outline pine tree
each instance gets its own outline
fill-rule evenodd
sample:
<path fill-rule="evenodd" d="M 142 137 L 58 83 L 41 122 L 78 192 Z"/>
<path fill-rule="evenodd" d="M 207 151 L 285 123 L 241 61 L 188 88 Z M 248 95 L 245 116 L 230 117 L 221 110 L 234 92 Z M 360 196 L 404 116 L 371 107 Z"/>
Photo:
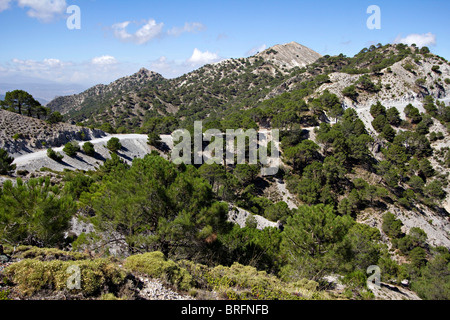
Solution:
<path fill-rule="evenodd" d="M 14 160 L 14 158 L 10 157 L 5 149 L 0 149 L 0 174 L 3 175 L 7 175 L 9 174 L 16 169 L 16 165 L 14 164 L 12 164 Z"/>
<path fill-rule="evenodd" d="M 15 245 L 33 245 L 41 247 L 48 246 L 53 246 L 62 242 L 64 238 L 64 233 L 69 227 L 69 223 L 72 216 L 76 210 L 76 205 L 70 196 L 66 196 L 62 194 L 57 186 L 51 186 L 49 178 L 31 179 L 25 184 L 20 178 L 17 181 L 17 186 L 13 186 L 12 181 L 6 181 L 3 187 L 2 194 L 0 198 L 0 241 Z"/>

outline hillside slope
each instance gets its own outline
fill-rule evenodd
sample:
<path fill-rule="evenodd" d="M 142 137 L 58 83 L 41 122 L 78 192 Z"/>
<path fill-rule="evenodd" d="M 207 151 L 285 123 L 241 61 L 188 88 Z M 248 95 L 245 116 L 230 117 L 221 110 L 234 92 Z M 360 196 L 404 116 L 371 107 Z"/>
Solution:
<path fill-rule="evenodd" d="M 49 124 L 45 121 L 21 115 L 0 109 L 0 148 L 4 149 L 14 157 L 29 153 L 35 151 L 52 147 L 59 147 L 73 140 L 89 140 L 101 137 L 106 134 L 98 129 L 92 129 L 80 127 L 63 123 L 53 124 Z"/>

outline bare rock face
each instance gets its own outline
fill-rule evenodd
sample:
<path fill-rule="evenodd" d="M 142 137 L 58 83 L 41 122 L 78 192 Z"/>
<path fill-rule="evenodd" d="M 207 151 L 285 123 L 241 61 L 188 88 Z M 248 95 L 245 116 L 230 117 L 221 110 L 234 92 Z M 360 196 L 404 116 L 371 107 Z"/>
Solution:
<path fill-rule="evenodd" d="M 85 141 L 106 136 L 104 132 L 100 130 L 84 128 L 64 123 L 50 124 L 44 121 L 3 110 L 0 110 L 0 147 L 6 150 L 10 155 L 17 156 L 32 152 L 40 149 L 44 149 L 52 147 L 59 147 L 73 140 Z"/>
<path fill-rule="evenodd" d="M 243 209 L 232 206 L 234 205 L 229 205 L 228 220 L 229 221 L 235 224 L 237 224 L 242 228 L 246 227 L 247 223 L 247 219 L 252 216 L 253 216 L 257 225 L 256 227 L 259 231 L 269 227 L 278 228 L 280 227 L 278 223 L 272 222 L 258 215 L 253 215 L 249 212 Z"/>
<path fill-rule="evenodd" d="M 295 42 L 290 43 L 281 45 L 276 45 L 256 55 L 273 63 L 279 67 L 284 68 L 291 69 L 295 67 L 299 67 L 301 68 L 313 63 L 318 60 L 322 56 L 318 53 L 302 45 Z"/>

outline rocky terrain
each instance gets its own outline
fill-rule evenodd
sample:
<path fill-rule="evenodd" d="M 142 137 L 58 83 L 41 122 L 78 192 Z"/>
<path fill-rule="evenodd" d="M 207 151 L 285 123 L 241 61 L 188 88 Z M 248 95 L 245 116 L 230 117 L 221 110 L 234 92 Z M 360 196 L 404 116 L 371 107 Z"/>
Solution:
<path fill-rule="evenodd" d="M 266 60 L 271 62 L 280 69 L 287 71 L 296 67 L 302 68 L 307 66 L 317 61 L 321 56 L 320 54 L 302 45 L 295 42 L 292 42 L 287 44 L 281 45 L 276 45 L 266 50 L 257 54 L 256 56 L 261 57 Z"/>
<path fill-rule="evenodd" d="M 46 105 L 54 111 L 58 111 L 64 114 L 79 110 L 82 106 L 88 104 L 93 99 L 98 100 L 96 99 L 104 100 L 112 98 L 110 97 L 116 98 L 123 96 L 148 84 L 160 81 L 164 79 L 161 75 L 143 68 L 136 73 L 130 76 L 119 79 L 108 85 L 99 84 L 79 94 L 62 97 L 58 97 Z"/>
<path fill-rule="evenodd" d="M 0 147 L 6 150 L 10 154 L 15 157 L 51 147 L 60 147 L 73 140 L 90 140 L 102 137 L 107 134 L 97 129 L 90 129 L 64 123 L 50 124 L 41 120 L 24 116 L 0 109 Z"/>

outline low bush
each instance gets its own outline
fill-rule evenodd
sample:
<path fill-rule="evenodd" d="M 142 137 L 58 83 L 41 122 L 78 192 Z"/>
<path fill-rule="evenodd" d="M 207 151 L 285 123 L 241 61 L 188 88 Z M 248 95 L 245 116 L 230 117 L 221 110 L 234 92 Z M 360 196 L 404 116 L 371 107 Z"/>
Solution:
<path fill-rule="evenodd" d="M 89 258 L 87 254 L 76 252 L 71 252 L 59 250 L 55 248 L 41 248 L 29 246 L 22 246 L 15 250 L 19 253 L 15 255 L 19 258 L 24 259 L 36 259 L 42 261 L 48 261 L 57 260 L 68 261 L 85 260 Z"/>
<path fill-rule="evenodd" d="M 42 261 L 34 259 L 26 259 L 9 266 L 4 270 L 4 274 L 15 284 L 22 294 L 30 296 L 44 290 L 61 291 L 69 291 L 76 294 L 81 293 L 86 297 L 97 296 L 103 293 L 109 292 L 123 283 L 126 277 L 126 273 L 115 264 L 107 259 L 68 261 L 52 260 L 54 261 Z M 69 289 L 68 285 L 73 277 L 73 273 L 69 272 L 71 266 L 75 266 L 80 268 L 81 276 L 81 289 Z"/>
<path fill-rule="evenodd" d="M 173 285 L 178 289 L 186 291 L 190 289 L 193 285 L 193 279 L 186 269 L 180 267 L 173 261 L 166 258 L 162 252 L 151 252 L 143 254 L 131 256 L 126 259 L 124 266 L 131 271 L 140 272 L 148 275 L 153 278 L 161 279 Z"/>
<path fill-rule="evenodd" d="M 57 154 L 52 148 L 49 148 L 47 151 L 47 156 L 51 159 L 57 162 L 59 162 L 65 157 L 58 152 Z"/>

